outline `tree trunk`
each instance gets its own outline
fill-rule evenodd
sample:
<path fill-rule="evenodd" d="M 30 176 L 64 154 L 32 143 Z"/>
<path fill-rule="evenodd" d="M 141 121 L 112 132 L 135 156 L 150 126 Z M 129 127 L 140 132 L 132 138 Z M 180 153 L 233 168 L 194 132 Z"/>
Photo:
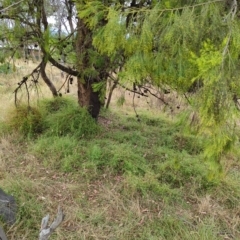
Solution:
<path fill-rule="evenodd" d="M 82 83 L 81 79 L 78 79 L 78 102 L 81 107 L 87 107 L 89 112 L 93 118 L 97 118 L 99 114 L 101 106 L 101 103 L 99 98 L 99 94 L 98 92 L 94 92 L 90 84 L 86 83 Z"/>
<path fill-rule="evenodd" d="M 92 37 L 91 32 L 84 23 L 81 19 L 78 19 L 78 23 L 77 25 L 78 29 L 76 41 L 77 64 L 77 69 L 80 74 L 79 73 L 78 80 L 78 102 L 81 107 L 86 107 L 93 118 L 97 118 L 99 114 L 101 106 L 99 94 L 99 92 L 97 92 L 93 91 L 92 84 L 100 81 L 98 79 L 91 76 L 86 76 L 84 73 L 85 70 L 91 68 L 91 65 L 89 57 L 88 51 L 93 48 L 92 45 Z"/>

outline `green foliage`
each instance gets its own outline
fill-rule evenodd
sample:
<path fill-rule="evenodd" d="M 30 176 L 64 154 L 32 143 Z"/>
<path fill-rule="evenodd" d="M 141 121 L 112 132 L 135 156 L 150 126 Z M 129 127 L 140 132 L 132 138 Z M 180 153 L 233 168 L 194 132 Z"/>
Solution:
<path fill-rule="evenodd" d="M 96 28 L 100 22 L 104 20 L 104 9 L 105 11 L 104 4 L 100 2 L 102 1 L 85 1 L 85 3 L 83 4 L 77 4 L 77 8 L 79 13 L 79 17 L 85 19 L 87 24 L 90 28 Z"/>
<path fill-rule="evenodd" d="M 44 30 L 43 37 L 43 44 L 44 50 L 45 50 L 47 55 L 51 54 L 50 53 L 50 36 L 51 38 L 50 34 L 50 30 L 49 25 L 45 31 Z"/>
<path fill-rule="evenodd" d="M 28 233 L 37 238 L 38 234 L 38 229 L 39 221 L 42 217 L 43 205 L 39 202 L 37 200 L 35 195 L 36 191 L 36 184 L 34 187 L 34 185 L 30 180 L 25 178 L 23 181 L 23 179 L 19 180 L 21 181 L 13 179 L 6 184 L 5 185 L 5 190 L 9 192 L 10 194 L 14 196 L 17 204 L 17 219 L 15 224 L 18 225 L 22 225 L 17 227 L 19 236 L 22 232 L 23 228 L 24 228 L 28 229 Z"/>
<path fill-rule="evenodd" d="M 234 107 L 233 96 L 240 96 L 239 77 L 239 58 L 237 53 L 240 49 L 239 20 L 222 2 L 205 2 L 200 0 L 196 2 L 174 1 L 163 1 L 159 2 L 153 1 L 150 8 L 129 9 L 125 11 L 117 4 L 109 6 L 105 5 L 99 1 L 93 1 L 84 7 L 84 13 L 80 15 L 94 31 L 93 44 L 102 54 L 107 54 L 110 58 L 120 62 L 119 53 L 124 56 L 124 65 L 118 75 L 121 82 L 131 82 L 143 84 L 150 81 L 154 85 L 160 86 L 165 84 L 181 93 L 187 91 L 194 81 L 201 79 L 203 86 L 200 92 L 191 99 L 194 107 L 199 110 L 201 119 L 200 124 L 202 132 L 207 135 L 213 145 L 212 154 L 216 150 L 215 157 L 219 159 L 219 152 L 224 152 L 229 142 L 234 143 L 234 138 L 224 130 L 224 137 L 220 129 L 227 129 L 234 121 L 228 118 Z M 105 14 L 107 22 L 104 26 L 96 23 L 97 19 L 93 15 L 94 11 L 92 7 L 95 2 L 101 9 L 101 14 Z M 207 152 L 204 156 L 210 156 Z"/>
<path fill-rule="evenodd" d="M 123 105 L 125 102 L 125 97 L 126 96 L 122 95 L 117 99 L 117 105 L 119 106 L 123 106 Z"/>
<path fill-rule="evenodd" d="M 89 146 L 87 153 L 87 157 L 88 157 L 90 161 L 95 162 L 93 163 L 97 164 L 101 163 L 103 153 L 101 148 L 99 147 L 101 146 L 95 145 L 91 146 Z"/>
<path fill-rule="evenodd" d="M 126 29 L 124 22 L 121 22 L 119 16 L 118 12 L 116 11 L 112 8 L 110 8 L 107 17 L 108 23 L 104 29 L 98 31 L 96 35 L 97 37 L 93 39 L 93 44 L 99 46 L 99 49 L 101 53 L 106 53 L 109 55 L 115 55 L 116 53 L 116 46 L 118 43 L 121 47 L 122 46 L 124 45 L 126 36 L 125 37 Z M 104 41 L 107 41 L 107 46 L 105 45 Z M 114 30 L 114 35 L 113 32 L 113 28 Z"/>
<path fill-rule="evenodd" d="M 145 159 L 142 157 L 135 151 L 130 148 L 129 148 L 127 144 L 118 144 L 118 145 L 113 147 L 116 147 L 112 149 L 112 157 L 109 159 L 107 164 L 119 173 L 131 173 L 135 175 L 144 175 L 148 168 Z"/>
<path fill-rule="evenodd" d="M 238 238 L 235 226 L 240 199 L 238 161 L 239 150 L 226 156 L 224 161 L 227 171 L 223 171 L 220 179 L 209 172 L 209 162 L 203 162 L 203 144 L 206 138 L 200 139 L 185 128 L 186 121 L 173 122 L 172 119 L 162 116 L 140 114 L 140 122 L 133 116 L 126 115 L 121 108 L 119 113 L 104 112 L 104 116 L 112 121 L 99 135 L 79 139 L 75 135 L 53 136 L 47 131 L 38 137 L 27 142 L 21 152 L 21 157 L 10 157 L 1 152 L 5 149 L 9 152 L 15 151 L 19 156 L 19 148 L 9 151 L 9 138 L 1 139 L 1 148 L 0 155 L 3 165 L 15 175 L 16 181 L 9 172 L 1 174 L 1 184 L 7 192 L 14 195 L 17 199 L 19 208 L 17 225 L 13 227 L 18 233 L 15 237 L 26 236 L 30 239 L 37 237 L 39 222 L 44 214 L 43 206 L 48 202 L 64 199 L 73 224 L 84 222 L 83 228 L 76 233 L 60 228 L 57 237 L 66 236 L 75 239 L 83 232 L 87 234 L 91 231 L 99 231 L 98 236 L 116 239 L 175 239 L 222 239 L 226 236 Z M 44 103 L 51 115 L 57 113 L 66 107 L 64 100 L 59 103 Z M 109 226 L 114 230 L 114 234 L 109 231 Z M 10 177 L 5 182 L 4 177 Z"/>
<path fill-rule="evenodd" d="M 179 157 L 167 150 L 167 156 L 165 157 L 165 161 L 157 163 L 155 163 L 155 170 L 156 174 L 159 174 L 159 181 L 170 184 L 170 186 L 174 188 L 183 186 L 188 184 L 194 177 L 194 181 L 198 184 L 199 189 L 207 189 L 220 182 L 219 181 L 218 176 L 211 177 L 212 169 L 209 169 L 207 163 L 203 163 L 203 159 L 199 158 L 198 159 L 192 156 L 188 156 L 184 151 Z"/>
<path fill-rule="evenodd" d="M 0 74 L 7 74 L 12 72 L 13 70 L 10 66 L 10 64 L 8 63 L 4 63 L 0 65 Z"/>
<path fill-rule="evenodd" d="M 144 177 L 139 177 L 131 174 L 127 175 L 125 181 L 126 181 L 127 189 L 125 189 L 125 194 L 131 194 L 136 195 L 140 193 L 141 195 L 145 196 L 149 195 L 153 195 L 154 197 L 159 196 L 165 201 L 167 202 L 171 201 L 174 202 L 181 199 L 181 192 L 176 189 L 172 188 L 169 184 L 164 183 L 160 184 L 159 180 L 158 180 L 156 175 L 150 172 L 146 174 L 145 173 Z"/>
<path fill-rule="evenodd" d="M 94 92 L 98 92 L 99 96 L 99 98 L 102 104 L 104 104 L 105 100 L 106 92 L 106 81 L 103 80 L 103 81 L 97 83 L 93 83 L 92 86 Z"/>

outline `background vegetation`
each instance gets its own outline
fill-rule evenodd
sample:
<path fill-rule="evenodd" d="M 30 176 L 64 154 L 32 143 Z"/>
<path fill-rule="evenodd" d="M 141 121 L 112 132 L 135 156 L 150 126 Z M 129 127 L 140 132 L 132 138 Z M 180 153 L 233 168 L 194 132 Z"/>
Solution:
<path fill-rule="evenodd" d="M 6 111 L 1 122 L 0 161 L 0 178 L 1 186 L 6 192 L 15 196 L 18 204 L 17 222 L 11 227 L 3 225 L 9 239 L 37 239 L 42 217 L 48 213 L 54 216 L 58 205 L 62 206 L 66 215 L 65 219 L 51 239 L 228 239 L 238 239 L 240 235 L 239 204 L 240 200 L 239 181 L 239 145 L 221 159 L 222 171 L 212 171 L 212 165 L 204 159 L 204 146 L 206 138 L 195 135 L 195 130 L 186 127 L 186 122 L 192 120 L 185 117 L 184 111 L 173 112 L 169 109 L 163 112 L 161 107 L 152 109 L 142 106 L 139 100 L 137 109 L 140 121 L 136 117 L 128 98 L 122 106 L 117 105 L 117 96 L 122 94 L 117 91 L 114 96 L 111 109 L 102 112 L 97 123 L 87 113 L 86 109 L 79 109 L 74 100 L 74 95 L 52 99 L 46 98 L 35 103 L 30 110 L 27 105 L 11 111 Z M 8 85 L 1 86 L 2 109 L 11 108 L 13 96 Z M 46 90 L 43 85 L 42 92 Z"/>
<path fill-rule="evenodd" d="M 95 0 L 84 1 L 26 0 L 17 1 L 2 0 L 0 4 L 0 104 L 0 178 L 1 186 L 6 192 L 15 196 L 18 204 L 17 222 L 11 227 L 3 224 L 9 239 L 37 239 L 41 218 L 49 211 L 53 216 L 58 204 L 62 206 L 67 218 L 52 238 L 59 239 L 240 239 L 239 210 L 239 95 L 239 57 L 240 43 L 239 4 L 237 0 L 158 1 L 150 0 L 103 1 Z M 49 98 L 50 92 L 54 99 Z M 104 109 L 105 97 L 107 103 Z"/>

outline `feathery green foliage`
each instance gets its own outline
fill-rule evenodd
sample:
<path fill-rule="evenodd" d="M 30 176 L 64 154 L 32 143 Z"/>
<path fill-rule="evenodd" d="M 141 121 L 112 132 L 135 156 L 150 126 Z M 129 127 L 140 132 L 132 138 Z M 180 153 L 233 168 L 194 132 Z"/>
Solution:
<path fill-rule="evenodd" d="M 155 86 L 166 86 L 185 94 L 195 81 L 202 81 L 203 85 L 199 92 L 189 97 L 192 104 L 199 112 L 201 132 L 208 138 L 205 157 L 213 159 L 219 159 L 222 153 L 234 143 L 235 138 L 233 133 L 234 123 L 238 114 L 236 110 L 236 99 L 240 97 L 239 86 L 239 64 L 240 38 L 240 21 L 237 16 L 238 8 L 234 4 L 228 5 L 223 1 L 199 1 L 152 1 L 151 6 L 146 5 L 133 8 L 128 5 L 122 8 L 120 2 L 109 6 L 100 1 L 91 1 L 91 7 L 96 3 L 107 21 L 103 26 L 99 24 L 97 28 L 96 19 L 91 16 L 91 8 L 87 5 L 83 6 L 84 12 L 80 15 L 86 22 L 90 28 L 94 29 L 93 43 L 100 53 L 105 54 L 117 61 L 122 62 L 120 55 L 124 59 L 122 68 L 118 75 L 121 83 L 150 83 Z"/>

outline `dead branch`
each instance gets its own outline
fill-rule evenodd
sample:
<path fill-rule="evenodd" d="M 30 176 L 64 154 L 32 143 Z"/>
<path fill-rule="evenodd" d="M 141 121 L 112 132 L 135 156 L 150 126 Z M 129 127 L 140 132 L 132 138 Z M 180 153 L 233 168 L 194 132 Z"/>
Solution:
<path fill-rule="evenodd" d="M 33 82 L 36 84 L 38 82 L 39 74 L 41 63 L 30 73 L 30 74 L 24 77 L 23 76 L 22 82 L 21 80 L 18 84 L 18 87 L 14 90 L 15 98 L 15 106 L 17 106 L 17 94 L 20 89 L 21 89 L 22 85 L 26 85 L 25 86 L 27 92 L 28 100 L 28 104 L 29 102 L 29 92 L 27 82 L 30 76 L 31 77 L 32 77 Z M 37 73 L 37 76 L 33 75 L 36 73 Z"/>
<path fill-rule="evenodd" d="M 48 227 L 49 215 L 49 214 L 45 216 L 42 220 L 41 224 L 41 228 L 39 236 L 39 240 L 48 240 L 50 236 L 61 223 L 64 219 L 64 215 L 62 210 L 61 207 L 58 207 L 58 212 L 55 219 L 50 226 L 51 227 Z"/>

